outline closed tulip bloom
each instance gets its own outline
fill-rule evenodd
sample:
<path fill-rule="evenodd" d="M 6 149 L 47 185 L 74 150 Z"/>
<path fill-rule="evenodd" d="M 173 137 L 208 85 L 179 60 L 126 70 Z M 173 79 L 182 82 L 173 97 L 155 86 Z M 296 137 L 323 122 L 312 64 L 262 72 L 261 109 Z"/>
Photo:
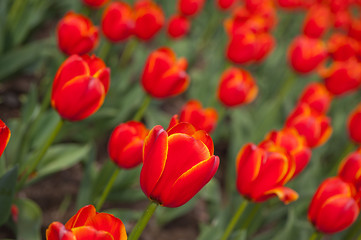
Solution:
<path fill-rule="evenodd" d="M 4 151 L 9 141 L 11 133 L 9 129 L 4 122 L 0 119 L 0 158 Z"/>
<path fill-rule="evenodd" d="M 117 126 L 113 131 L 110 137 L 108 145 L 108 152 L 110 157 L 112 161 L 122 168 L 128 169 L 138 166 L 142 161 L 142 152 L 144 140 L 147 135 L 149 131 L 144 125 L 143 123 L 135 121 L 128 121 L 130 122 L 123 123 Z"/>
<path fill-rule="evenodd" d="M 305 35 L 312 38 L 319 38 L 326 32 L 329 27 L 331 19 L 331 13 L 328 7 L 324 5 L 313 5 L 308 11 L 303 24 L 303 31 L 304 35 Z"/>
<path fill-rule="evenodd" d="M 237 1 L 235 0 L 216 0 L 217 5 L 219 8 L 219 9 L 223 10 L 227 10 L 232 7 L 232 5 Z"/>
<path fill-rule="evenodd" d="M 218 98 L 225 106 L 232 107 L 252 102 L 256 98 L 258 91 L 258 87 L 255 81 L 249 72 L 240 68 L 230 67 L 222 74 L 219 85 L 218 90 Z"/>
<path fill-rule="evenodd" d="M 105 36 L 111 41 L 116 42 L 125 40 L 129 38 L 133 32 L 134 26 L 133 12 L 129 4 L 124 2 L 116 1 L 110 4 L 105 10 L 102 17 L 102 30 Z"/>
<path fill-rule="evenodd" d="M 135 23 L 134 33 L 139 39 L 147 41 L 154 37 L 156 33 L 158 33 L 164 24 L 164 14 L 162 8 L 155 3 L 151 0 L 138 0 L 135 5 L 134 11 Z"/>
<path fill-rule="evenodd" d="M 236 159 L 236 174 L 237 172 L 236 185 L 239 193 L 246 198 L 256 202 L 262 202 L 274 196 L 276 196 L 282 201 L 287 204 L 297 199 L 298 195 L 295 191 L 283 186 L 293 177 L 295 170 L 295 161 L 285 153 L 283 149 L 273 148 L 264 149 L 253 144 L 249 143 L 244 146 L 240 151 Z"/>
<path fill-rule="evenodd" d="M 353 184 L 356 187 L 357 191 L 361 191 L 361 148 L 358 149 L 358 150 L 351 153 L 344 158 L 341 163 L 339 168 L 338 175 L 343 181 Z"/>
<path fill-rule="evenodd" d="M 95 8 L 99 8 L 106 4 L 109 0 L 83 0 L 83 3 L 91 7 Z"/>
<path fill-rule="evenodd" d="M 142 84 L 144 89 L 148 93 L 153 97 L 158 98 L 164 98 L 174 96 L 183 93 L 187 88 L 189 84 L 189 75 L 185 72 L 187 67 L 187 60 L 184 58 L 176 59 L 175 53 L 169 48 L 163 47 L 156 50 L 150 54 L 146 62 L 142 76 Z"/>
<path fill-rule="evenodd" d="M 115 217 L 111 214 L 105 213 L 97 213 L 93 205 L 89 205 L 82 208 L 64 225 L 59 222 L 55 222 L 51 223 L 46 231 L 46 239 L 49 240 L 126 240 L 127 236 L 126 231 L 124 225 L 121 220 Z"/>
<path fill-rule="evenodd" d="M 346 61 L 352 58 L 356 57 L 360 49 L 359 44 L 356 40 L 343 34 L 337 33 L 335 33 L 329 38 L 328 43 L 328 49 L 331 56 L 333 60 L 338 61 Z"/>
<path fill-rule="evenodd" d="M 332 100 L 332 96 L 328 91 L 326 87 L 323 84 L 314 82 L 315 83 L 312 83 L 308 84 L 302 93 L 300 99 L 299 98 L 299 103 L 304 103 L 308 104 L 311 109 L 319 113 L 323 114 L 327 113 L 328 110 L 330 106 Z"/>
<path fill-rule="evenodd" d="M 207 108 L 203 109 L 201 103 L 196 100 L 190 100 L 183 106 L 179 118 L 178 115 L 174 115 L 168 128 L 169 129 L 179 122 L 186 122 L 190 123 L 194 126 L 196 130 L 203 130 L 210 134 L 216 126 L 217 121 L 218 117 L 217 111 L 213 108 Z"/>
<path fill-rule="evenodd" d="M 179 15 L 175 15 L 171 17 L 168 24 L 167 32 L 170 37 L 175 38 L 175 39 L 184 37 L 189 31 L 190 27 L 190 22 L 186 17 Z"/>
<path fill-rule="evenodd" d="M 332 132 L 332 129 L 329 118 L 323 114 L 318 113 L 310 108 L 309 104 L 301 103 L 294 110 L 287 119 L 285 126 L 288 127 L 292 127 L 296 129 L 300 135 L 304 136 L 307 142 L 307 144 L 310 148 L 314 148 L 319 146 L 326 142 L 329 138 Z"/>
<path fill-rule="evenodd" d="M 205 0 L 178 0 L 178 9 L 181 14 L 188 17 L 193 16 L 197 14 L 202 10 Z"/>
<path fill-rule="evenodd" d="M 348 121 L 348 132 L 351 139 L 355 142 L 359 144 L 361 143 L 361 104 L 357 106 L 357 107 L 350 115 Z"/>
<path fill-rule="evenodd" d="M 289 47 L 288 55 L 288 59 L 293 69 L 299 73 L 305 74 L 310 72 L 316 69 L 326 59 L 327 55 L 327 49 L 325 44 L 322 40 L 310 38 L 306 36 L 299 36 L 293 40 Z"/>
<path fill-rule="evenodd" d="M 210 136 L 203 130 L 197 131 L 190 123 L 178 123 L 166 132 L 159 124 L 153 128 L 145 140 L 143 151 L 143 165 L 140 176 L 140 184 L 143 191 L 152 201 L 156 202 L 165 207 L 179 207 L 187 202 L 209 182 L 216 172 L 219 165 L 219 157 L 214 155 L 214 151 L 213 142 Z"/>
<path fill-rule="evenodd" d="M 101 59 L 94 56 L 94 55 L 90 57 L 86 55 L 81 57 L 77 55 L 73 55 L 66 60 L 59 68 L 53 82 L 51 101 L 53 108 L 56 109 L 60 116 L 64 119 L 71 121 L 77 121 L 86 118 L 96 112 L 102 104 L 109 87 L 110 81 L 110 69 L 106 67 L 104 63 Z"/>
<path fill-rule="evenodd" d="M 332 234 L 343 230 L 350 226 L 357 218 L 359 211 L 358 201 L 354 200 L 355 190 L 353 186 L 337 177 L 326 179 L 318 188 L 312 199 L 308 212 L 308 218 L 318 231 L 328 234 Z"/>
<path fill-rule="evenodd" d="M 333 62 L 331 66 L 327 69 L 323 69 L 320 73 L 321 76 L 324 80 L 325 85 L 329 92 L 337 96 L 343 95 L 357 90 L 360 88 L 361 82 L 361 63 L 354 59 L 349 60 L 340 62 L 340 61 Z"/>
<path fill-rule="evenodd" d="M 99 40 L 98 32 L 98 28 L 93 25 L 90 19 L 80 14 L 77 14 L 73 12 L 68 12 L 60 21 L 57 26 L 57 39 L 59 48 L 67 55 L 78 54 L 80 55 L 88 53 L 93 50 L 96 46 Z"/>
<path fill-rule="evenodd" d="M 350 27 L 349 25 L 348 34 L 349 36 L 359 41 L 361 40 L 361 19 L 357 18 L 351 18 Z"/>

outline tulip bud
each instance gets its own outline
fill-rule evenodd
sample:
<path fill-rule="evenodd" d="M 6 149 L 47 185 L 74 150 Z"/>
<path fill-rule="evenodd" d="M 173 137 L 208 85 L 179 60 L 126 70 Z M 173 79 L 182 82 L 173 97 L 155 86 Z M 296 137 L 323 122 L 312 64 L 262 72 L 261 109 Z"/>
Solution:
<path fill-rule="evenodd" d="M 135 14 L 134 12 L 135 20 L 135 25 L 134 34 L 140 39 L 147 41 L 154 37 L 156 33 L 158 33 L 164 24 L 164 15 L 163 11 L 160 6 L 159 6 L 151 0 L 138 0 L 135 5 Z"/>
<path fill-rule="evenodd" d="M 0 158 L 3 153 L 9 141 L 11 133 L 9 129 L 1 119 L 0 120 Z"/>
<path fill-rule="evenodd" d="M 89 7 L 98 8 L 99 8 L 106 4 L 109 0 L 82 0 L 84 4 L 88 5 Z"/>
<path fill-rule="evenodd" d="M 332 128 L 330 124 L 330 119 L 324 115 L 312 110 L 308 104 L 300 103 L 294 110 L 287 119 L 285 126 L 288 127 L 293 127 L 297 130 L 299 134 L 305 137 L 307 144 L 310 148 L 314 148 L 319 146 L 326 142 L 329 138 L 332 132 Z"/>
<path fill-rule="evenodd" d="M 311 84 L 307 85 L 300 97 L 299 102 L 300 103 L 304 103 L 308 104 L 311 109 L 321 114 L 326 114 L 330 106 L 332 100 L 332 96 L 328 91 L 324 85 L 320 83 L 309 83 Z"/>
<path fill-rule="evenodd" d="M 317 68 L 326 59 L 327 55 L 327 51 L 326 46 L 322 40 L 318 39 L 313 39 L 306 36 L 299 36 L 293 40 L 289 47 L 288 55 L 288 59 L 293 69 L 299 73 L 305 74 L 310 72 Z"/>
<path fill-rule="evenodd" d="M 96 112 L 102 104 L 109 87 L 110 79 L 110 69 L 106 67 L 104 63 L 101 59 L 94 56 L 94 55 L 90 57 L 86 55 L 81 57 L 77 55 L 72 55 L 60 66 L 54 79 L 51 98 L 51 103 L 54 109 L 56 109 L 61 117 L 70 121 L 77 121 L 86 118 Z"/>
<path fill-rule="evenodd" d="M 328 50 L 333 60 L 338 61 L 346 61 L 357 56 L 357 54 L 359 51 L 359 46 L 358 42 L 354 39 L 342 34 L 338 33 L 335 33 L 329 38 L 328 43 Z"/>
<path fill-rule="evenodd" d="M 169 36 L 176 39 L 177 38 L 181 38 L 185 36 L 189 31 L 190 27 L 190 22 L 186 17 L 179 15 L 175 15 L 171 17 L 168 24 L 167 32 Z"/>
<path fill-rule="evenodd" d="M 225 105 L 229 107 L 240 106 L 238 105 L 246 104 L 252 102 L 256 98 L 258 91 L 258 87 L 255 81 L 249 72 L 245 70 L 233 67 L 226 70 L 222 75 L 220 81 L 218 89 L 218 97 L 221 102 Z"/>
<path fill-rule="evenodd" d="M 223 10 L 227 10 L 232 7 L 232 5 L 237 1 L 235 0 L 216 0 L 217 5 L 219 8 L 219 9 Z"/>
<path fill-rule="evenodd" d="M 358 192 L 361 191 L 361 148 L 358 149 L 358 150 L 351 153 L 343 159 L 341 163 L 339 168 L 338 175 L 343 181 L 353 184 Z"/>
<path fill-rule="evenodd" d="M 348 132 L 351 139 L 355 142 L 359 144 L 361 143 L 361 104 L 357 106 L 357 107 L 350 115 L 348 121 Z"/>
<path fill-rule="evenodd" d="M 319 38 L 326 32 L 329 27 L 330 23 L 331 15 L 330 11 L 328 7 L 323 5 L 313 5 L 308 11 L 304 21 L 303 28 L 303 32 L 307 37 L 314 38 Z"/>
<path fill-rule="evenodd" d="M 82 208 L 64 225 L 59 222 L 55 222 L 51 223 L 46 231 L 46 240 L 73 240 L 77 239 L 80 240 L 84 239 L 91 240 L 111 240 L 115 239 L 120 240 L 126 240 L 127 236 L 126 231 L 124 225 L 121 220 L 115 217 L 111 214 L 105 213 L 97 213 L 93 205 L 89 205 Z"/>
<path fill-rule="evenodd" d="M 283 149 L 274 148 L 270 148 L 266 150 L 253 144 L 249 143 L 244 146 L 240 151 L 236 159 L 236 170 L 237 176 L 236 183 L 239 193 L 246 198 L 256 202 L 260 202 L 265 201 L 271 197 L 278 196 L 280 200 L 287 204 L 298 199 L 298 194 L 291 189 L 284 187 L 284 185 L 293 177 L 295 170 L 295 161 L 285 153 Z"/>
<path fill-rule="evenodd" d="M 190 17 L 191 16 L 193 16 L 197 14 L 202 10 L 205 0 L 178 0 L 178 7 L 179 11 L 182 15 Z"/>
<path fill-rule="evenodd" d="M 187 88 L 189 84 L 189 77 L 186 72 L 187 64 L 187 60 L 183 58 L 177 60 L 174 52 L 169 48 L 163 47 L 151 53 L 148 58 L 146 62 L 142 76 L 142 84 L 144 89 L 148 93 L 153 97 L 160 98 L 164 98 L 174 96 L 183 93 Z"/>
<path fill-rule="evenodd" d="M 98 32 L 98 28 L 93 25 L 90 19 L 80 14 L 77 14 L 73 12 L 68 12 L 59 22 L 57 26 L 57 35 L 58 45 L 61 50 L 67 55 L 78 54 L 80 55 L 88 53 L 93 50 L 96 46 L 99 40 Z"/>
<path fill-rule="evenodd" d="M 308 218 L 318 231 L 328 234 L 332 234 L 343 230 L 350 226 L 356 219 L 359 213 L 359 209 L 358 202 L 354 198 L 355 190 L 353 186 L 343 181 L 337 177 L 326 179 L 318 188 L 312 199 L 308 212 Z"/>
<path fill-rule="evenodd" d="M 105 10 L 102 17 L 102 30 L 105 36 L 111 41 L 116 42 L 125 40 L 129 38 L 133 32 L 134 26 L 134 21 L 131 6 L 124 2 L 116 1 L 110 4 Z"/>
<path fill-rule="evenodd" d="M 144 143 L 143 154 L 143 165 L 140 176 L 140 184 L 143 191 L 147 197 L 165 207 L 178 207 L 186 203 L 208 183 L 217 171 L 219 164 L 219 158 L 213 154 L 214 150 L 212 138 L 204 131 L 197 131 L 190 123 L 178 123 L 166 132 L 160 125 L 154 127 L 146 138 Z"/>

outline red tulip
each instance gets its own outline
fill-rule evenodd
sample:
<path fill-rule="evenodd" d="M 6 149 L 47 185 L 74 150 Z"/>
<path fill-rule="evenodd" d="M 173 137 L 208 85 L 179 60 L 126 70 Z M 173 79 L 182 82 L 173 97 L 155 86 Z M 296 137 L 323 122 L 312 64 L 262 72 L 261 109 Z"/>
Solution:
<path fill-rule="evenodd" d="M 134 26 L 134 22 L 132 9 L 129 4 L 124 2 L 116 1 L 110 4 L 105 10 L 102 17 L 102 30 L 105 36 L 111 41 L 116 42 L 125 40 L 129 38 L 133 32 Z"/>
<path fill-rule="evenodd" d="M 301 0 L 277 0 L 278 5 L 282 8 L 287 9 L 295 9 L 299 8 L 303 6 Z"/>
<path fill-rule="evenodd" d="M 175 38 L 181 38 L 185 36 L 189 31 L 190 27 L 190 22 L 186 17 L 179 15 L 175 15 L 171 17 L 168 24 L 167 32 L 170 37 Z"/>
<path fill-rule="evenodd" d="M 4 151 L 9 141 L 11 133 L 9 129 L 1 119 L 0 120 L 0 158 Z"/>
<path fill-rule="evenodd" d="M 347 32 L 350 28 L 352 20 L 352 16 L 349 10 L 344 10 L 346 11 L 339 11 L 335 13 L 334 14 L 334 19 L 333 24 L 334 28 L 338 28 L 346 31 Z"/>
<path fill-rule="evenodd" d="M 135 121 L 128 121 L 130 122 L 123 123 L 117 126 L 113 131 L 110 137 L 108 145 L 108 149 L 109 155 L 113 162 L 115 162 L 119 167 L 128 169 L 138 166 L 142 161 L 142 153 L 144 140 L 147 135 L 149 131 L 144 125 L 143 123 Z"/>
<path fill-rule="evenodd" d="M 359 18 L 351 18 L 351 20 L 348 33 L 349 36 L 359 41 L 361 40 L 361 19 Z"/>
<path fill-rule="evenodd" d="M 357 106 L 357 107 L 350 115 L 348 121 L 348 132 L 351 139 L 355 142 L 359 144 L 361 143 L 361 104 Z"/>
<path fill-rule="evenodd" d="M 335 33 L 329 38 L 328 43 L 328 50 L 334 61 L 345 61 L 356 57 L 359 50 L 360 49 L 359 44 L 355 39 L 339 33 Z"/>
<path fill-rule="evenodd" d="M 330 11 L 328 7 L 323 5 L 313 5 L 308 11 L 304 21 L 303 28 L 303 34 L 311 38 L 320 38 L 327 30 L 329 28 L 331 19 L 331 15 Z"/>
<path fill-rule="evenodd" d="M 237 177 L 236 182 L 237 188 L 241 195 L 255 202 L 262 202 L 274 196 L 278 196 L 280 200 L 287 204 L 288 203 L 294 201 L 298 198 L 298 194 L 291 189 L 284 187 L 284 185 L 293 177 L 295 170 L 295 161 L 285 153 L 284 150 L 276 148 L 270 148 L 266 150 L 253 144 L 249 143 L 244 146 L 240 151 L 236 159 L 236 167 Z"/>
<path fill-rule="evenodd" d="M 51 103 L 54 109 L 56 109 L 62 118 L 72 121 L 77 121 L 86 118 L 96 112 L 102 104 L 109 87 L 110 79 L 110 69 L 106 67 L 104 63 L 101 59 L 94 56 L 94 55 L 90 57 L 86 55 L 81 57 L 77 55 L 70 56 L 60 67 L 54 79 L 52 90 Z"/>
<path fill-rule="evenodd" d="M 344 181 L 352 184 L 356 187 L 357 191 L 361 191 L 361 148 L 358 149 L 358 150 L 351 153 L 342 160 L 338 173 L 338 176 Z"/>
<path fill-rule="evenodd" d="M 93 50 L 96 46 L 99 40 L 98 32 L 98 28 L 93 25 L 90 19 L 80 14 L 77 14 L 73 12 L 68 12 L 60 21 L 57 26 L 57 38 L 59 47 L 66 55 L 78 54 L 80 55 L 88 53 Z"/>
<path fill-rule="evenodd" d="M 178 8 L 180 13 L 185 16 L 193 16 L 197 14 L 202 10 L 205 0 L 178 0 Z"/>
<path fill-rule="evenodd" d="M 245 70 L 233 67 L 226 70 L 222 75 L 220 81 L 218 89 L 218 97 L 221 102 L 225 105 L 229 107 L 239 106 L 240 105 L 249 103 L 253 101 L 257 95 L 258 91 L 258 88 L 253 78 L 250 73 Z"/>
<path fill-rule="evenodd" d="M 325 43 L 319 39 L 313 39 L 306 36 L 299 36 L 293 40 L 289 47 L 288 56 L 289 61 L 294 70 L 300 73 L 306 74 L 312 71 L 318 67 L 325 60 L 327 56 L 327 51 Z"/>
<path fill-rule="evenodd" d="M 145 140 L 143 151 L 143 165 L 140 176 L 140 184 L 143 191 L 151 200 L 156 202 L 165 207 L 177 207 L 186 203 L 209 182 L 217 170 L 219 163 L 219 158 L 213 154 L 214 151 L 212 138 L 203 130 L 197 131 L 190 123 L 179 123 L 167 131 L 158 125 L 153 128 Z"/>
<path fill-rule="evenodd" d="M 299 134 L 305 137 L 307 144 L 310 148 L 314 148 L 321 145 L 326 142 L 329 138 L 332 132 L 332 128 L 330 124 L 330 119 L 324 115 L 312 110 L 312 108 L 308 104 L 302 103 L 297 106 L 287 119 L 285 127 L 293 127 L 297 130 Z"/>
<path fill-rule="evenodd" d="M 320 83 L 309 83 L 311 84 L 307 85 L 300 97 L 299 102 L 300 103 L 304 103 L 308 104 L 311 109 L 319 113 L 324 114 L 328 111 L 329 108 L 332 100 L 332 96 L 328 91 L 324 85 Z"/>
<path fill-rule="evenodd" d="M 201 104 L 199 101 L 195 100 L 189 100 L 183 107 L 180 114 L 180 116 L 178 119 L 178 115 L 174 115 L 172 119 L 168 128 L 169 129 L 180 122 L 186 122 L 190 123 L 194 126 L 196 130 L 203 130 L 207 132 L 208 133 L 212 132 L 216 126 L 217 120 L 218 120 L 218 116 L 217 111 L 213 108 L 209 108 L 203 109 Z"/>
<path fill-rule="evenodd" d="M 320 73 L 321 77 L 324 79 L 325 85 L 329 92 L 333 94 L 338 96 L 349 93 L 358 90 L 361 84 L 361 63 L 360 63 L 354 59 L 351 59 L 347 61 L 341 61 L 335 62 L 327 69 L 322 70 Z"/>
<path fill-rule="evenodd" d="M 295 171 L 293 177 L 299 174 L 307 165 L 311 157 L 311 151 L 307 145 L 307 143 L 303 136 L 302 136 L 293 128 L 286 128 L 280 131 L 274 131 L 270 132 L 263 142 L 260 143 L 259 147 L 266 149 L 273 147 L 277 147 L 282 148 L 294 159 L 295 163 Z"/>
<path fill-rule="evenodd" d="M 106 4 L 109 0 L 82 0 L 84 4 L 85 4 L 91 7 L 96 8 L 97 8 L 101 7 Z"/>
<path fill-rule="evenodd" d="M 151 0 L 138 0 L 135 5 L 135 25 L 134 34 L 139 38 L 146 41 L 154 37 L 156 33 L 158 33 L 164 24 L 164 14 L 162 9 L 155 3 Z"/>
<path fill-rule="evenodd" d="M 232 7 L 232 5 L 237 1 L 235 0 L 216 0 L 217 6 L 222 10 L 226 10 Z"/>
<path fill-rule="evenodd" d="M 189 77 L 186 72 L 187 64 L 187 60 L 183 58 L 177 60 L 174 52 L 169 48 L 163 47 L 151 53 L 148 58 L 146 62 L 142 76 L 142 84 L 145 91 L 154 97 L 159 98 L 164 98 L 174 96 L 180 94 L 186 90 L 189 84 Z"/>
<path fill-rule="evenodd" d="M 46 231 L 46 239 L 49 240 L 126 240 L 127 236 L 126 231 L 124 225 L 121 220 L 108 213 L 97 213 L 93 205 L 89 205 L 82 208 L 64 225 L 59 222 L 55 222 L 51 223 Z"/>
<path fill-rule="evenodd" d="M 337 177 L 326 179 L 318 188 L 311 202 L 308 212 L 308 217 L 317 230 L 328 234 L 332 234 L 343 230 L 350 226 L 356 219 L 359 213 L 359 209 L 358 202 L 354 198 L 355 190 L 353 186 L 343 181 Z"/>

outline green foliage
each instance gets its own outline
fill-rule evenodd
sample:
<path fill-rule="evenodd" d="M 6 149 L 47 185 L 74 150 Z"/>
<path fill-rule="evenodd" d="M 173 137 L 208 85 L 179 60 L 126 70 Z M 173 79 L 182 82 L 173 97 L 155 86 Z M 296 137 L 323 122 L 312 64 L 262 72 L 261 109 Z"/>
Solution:
<path fill-rule="evenodd" d="M 16 165 L 15 167 L 11 169 L 3 175 L 0 178 L 0 213 L 1 211 L 0 220 L 0 226 L 6 222 L 7 221 L 10 214 L 11 205 L 14 199 L 16 182 L 18 172 L 18 168 Z"/>

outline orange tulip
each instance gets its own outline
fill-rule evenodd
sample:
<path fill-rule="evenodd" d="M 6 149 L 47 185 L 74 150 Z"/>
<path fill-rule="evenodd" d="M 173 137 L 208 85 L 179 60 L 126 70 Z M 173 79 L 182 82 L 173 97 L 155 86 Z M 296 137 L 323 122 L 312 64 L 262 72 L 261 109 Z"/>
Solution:
<path fill-rule="evenodd" d="M 343 34 L 337 33 L 335 33 L 329 38 L 328 43 L 328 50 L 333 60 L 338 61 L 346 61 L 357 56 L 357 54 L 359 51 L 359 43 L 354 39 L 347 36 Z"/>
<path fill-rule="evenodd" d="M 96 8 L 102 7 L 102 6 L 106 4 L 109 0 L 83 0 L 83 3 L 91 7 Z"/>
<path fill-rule="evenodd" d="M 348 132 L 351 139 L 355 142 L 359 144 L 361 143 L 361 104 L 357 106 L 357 107 L 350 115 L 348 121 Z"/>
<path fill-rule="evenodd" d="M 142 83 L 143 87 L 147 93 L 154 97 L 159 98 L 164 98 L 174 96 L 183 93 L 187 88 L 189 84 L 189 77 L 186 72 L 187 64 L 187 60 L 183 58 L 177 60 L 174 52 L 169 48 L 163 47 L 151 53 L 148 58 L 146 62 L 142 76 Z"/>
<path fill-rule="evenodd" d="M 332 96 L 328 91 L 324 85 L 320 83 L 309 83 L 311 84 L 307 85 L 300 97 L 299 102 L 300 103 L 304 103 L 308 104 L 311 109 L 319 113 L 324 114 L 328 111 L 329 108 L 332 100 Z"/>
<path fill-rule="evenodd" d="M 179 15 L 175 15 L 171 17 L 168 24 L 167 32 L 170 37 L 175 38 L 175 39 L 184 37 L 189 31 L 190 27 L 190 22 L 186 17 Z"/>
<path fill-rule="evenodd" d="M 105 10 L 102 17 L 102 30 L 105 36 L 111 41 L 116 42 L 125 40 L 129 38 L 133 32 L 134 26 L 134 22 L 132 9 L 129 4 L 124 2 L 116 1 L 110 4 Z"/>
<path fill-rule="evenodd" d="M 121 220 L 115 217 L 111 214 L 105 213 L 97 213 L 93 205 L 89 205 L 82 208 L 64 225 L 59 222 L 55 222 L 51 223 L 46 231 L 46 239 L 49 240 L 126 240 L 127 236 L 126 231 L 124 225 Z"/>
<path fill-rule="evenodd" d="M 297 199 L 298 195 L 295 191 L 283 186 L 293 177 L 296 168 L 294 160 L 282 149 L 274 146 L 271 147 L 266 150 L 248 142 L 240 151 L 236 159 L 236 170 L 237 176 L 236 183 L 238 191 L 246 198 L 256 202 L 262 202 L 274 196 L 278 196 L 280 200 L 287 204 Z"/>
<path fill-rule="evenodd" d="M 230 67 L 222 74 L 219 85 L 218 90 L 218 97 L 221 102 L 225 105 L 229 107 L 239 106 L 240 105 L 249 103 L 253 101 L 257 95 L 258 91 L 258 87 L 255 81 L 249 72 L 245 70 L 233 67 Z"/>
<path fill-rule="evenodd" d="M 165 207 L 178 207 L 186 203 L 208 183 L 214 175 L 217 170 L 219 164 L 219 160 L 218 156 L 213 155 L 214 150 L 212 138 L 203 130 L 197 131 L 190 123 L 178 123 L 166 132 L 160 125 L 154 127 L 146 138 L 144 143 L 143 154 L 143 165 L 140 176 L 140 184 L 143 191 L 152 201 L 156 202 Z"/>
<path fill-rule="evenodd" d="M 343 181 L 353 184 L 360 193 L 361 189 L 361 148 L 359 148 L 359 149 L 351 153 L 343 159 L 341 163 L 339 168 L 338 175 Z"/>
<path fill-rule="evenodd" d="M 72 121 L 77 121 L 86 118 L 97 111 L 102 104 L 109 87 L 110 81 L 110 69 L 106 67 L 104 63 L 101 59 L 94 56 L 94 55 L 90 57 L 86 55 L 81 57 L 77 55 L 72 55 L 60 66 L 54 79 L 52 90 L 51 103 L 54 109 L 56 109 L 62 118 Z"/>
<path fill-rule="evenodd" d="M 303 24 L 303 34 L 311 38 L 320 38 L 328 29 L 330 25 L 331 18 L 331 14 L 329 9 L 328 6 L 320 5 L 313 5 L 308 11 Z"/>
<path fill-rule="evenodd" d="M 155 3 L 151 0 L 138 0 L 135 5 L 135 14 L 134 12 L 135 20 L 135 24 L 134 33 L 139 39 L 147 41 L 154 37 L 156 33 L 158 33 L 164 24 L 164 14 L 162 8 Z"/>
<path fill-rule="evenodd" d="M 0 158 L 3 153 L 9 141 L 11 133 L 9 129 L 1 119 L 0 120 Z"/>
<path fill-rule="evenodd" d="M 197 14 L 202 10 L 205 0 L 178 0 L 178 8 L 180 13 L 185 16 L 193 16 Z"/>
<path fill-rule="evenodd" d="M 121 168 L 129 169 L 138 166 L 142 161 L 142 152 L 144 140 L 147 135 L 149 131 L 144 125 L 143 123 L 135 121 L 128 121 L 130 122 L 123 123 L 117 126 L 113 131 L 110 137 L 108 145 L 108 149 L 109 155 L 113 162 L 117 164 Z"/>
<path fill-rule="evenodd" d="M 299 73 L 305 74 L 310 72 L 317 68 L 327 57 L 327 51 L 325 43 L 319 39 L 313 39 L 306 36 L 299 36 L 293 40 L 289 47 L 288 55 L 288 59 L 293 69 Z"/>
<path fill-rule="evenodd" d="M 180 116 L 178 119 L 178 115 L 174 115 L 172 119 L 168 128 L 169 129 L 180 122 L 186 122 L 190 123 L 194 126 L 196 130 L 203 130 L 209 133 L 213 131 L 216 126 L 217 121 L 218 117 L 217 111 L 213 108 L 207 108 L 203 109 L 201 103 L 196 100 L 189 100 L 183 107 L 180 114 Z"/>
<path fill-rule="evenodd" d="M 57 26 L 57 35 L 58 45 L 61 50 L 67 55 L 78 54 L 80 55 L 88 53 L 93 50 L 96 46 L 99 40 L 98 32 L 98 28 L 93 25 L 90 19 L 80 14 L 77 14 L 73 12 L 68 12 L 59 22 Z"/>
<path fill-rule="evenodd" d="M 326 142 L 329 138 L 332 132 L 332 128 L 330 124 L 330 119 L 326 116 L 315 111 L 307 104 L 301 102 L 294 110 L 287 119 L 285 126 L 288 127 L 293 127 L 297 130 L 299 134 L 305 137 L 307 144 L 310 148 L 314 148 L 321 145 Z"/>
<path fill-rule="evenodd" d="M 326 179 L 318 188 L 310 204 L 308 212 L 308 217 L 317 230 L 328 234 L 332 234 L 343 230 L 350 226 L 356 219 L 359 213 L 358 201 L 354 200 L 355 190 L 353 186 L 343 181 L 337 177 Z"/>

